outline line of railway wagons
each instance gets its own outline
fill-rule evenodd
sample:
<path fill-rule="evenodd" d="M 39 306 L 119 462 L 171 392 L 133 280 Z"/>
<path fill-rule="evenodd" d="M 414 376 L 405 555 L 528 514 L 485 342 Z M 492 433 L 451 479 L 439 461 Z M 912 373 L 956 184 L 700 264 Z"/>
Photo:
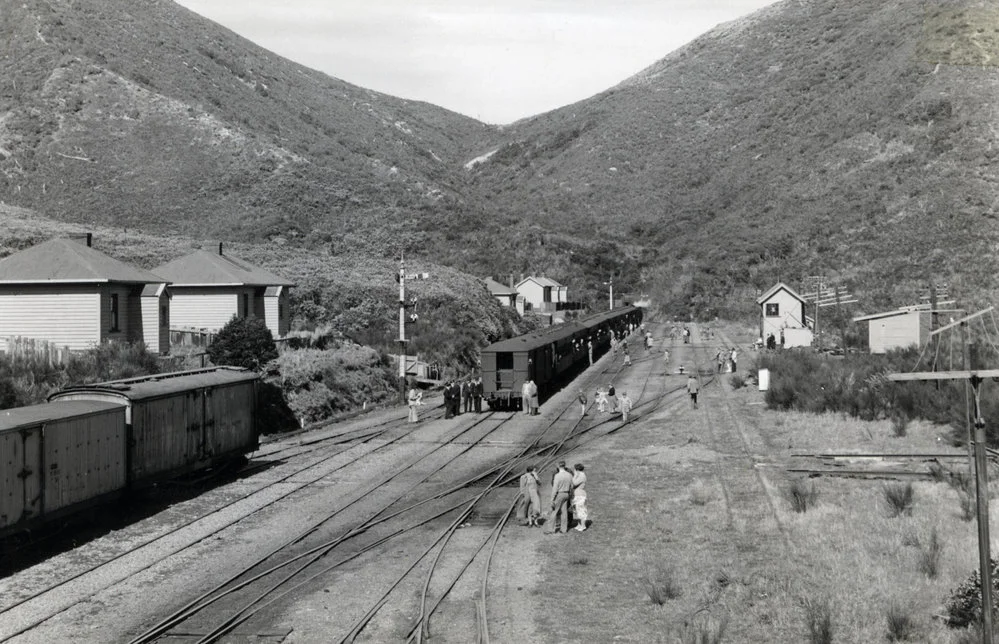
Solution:
<path fill-rule="evenodd" d="M 639 307 L 629 306 L 588 316 L 540 331 L 497 342 L 483 349 L 480 354 L 484 396 L 492 409 L 520 409 L 522 388 L 525 381 L 534 380 L 542 400 L 552 395 L 566 382 L 589 364 L 589 344 L 592 343 L 593 359 L 597 359 L 610 349 L 611 333 L 621 334 L 630 327 L 635 328 L 642 324 L 643 310 Z"/>
<path fill-rule="evenodd" d="M 256 418 L 258 374 L 247 370 L 229 367 L 213 368 L 170 373 L 70 387 L 51 395 L 48 403 L 0 411 L 0 537 L 32 528 L 120 495 L 133 488 L 243 457 L 260 446 Z"/>

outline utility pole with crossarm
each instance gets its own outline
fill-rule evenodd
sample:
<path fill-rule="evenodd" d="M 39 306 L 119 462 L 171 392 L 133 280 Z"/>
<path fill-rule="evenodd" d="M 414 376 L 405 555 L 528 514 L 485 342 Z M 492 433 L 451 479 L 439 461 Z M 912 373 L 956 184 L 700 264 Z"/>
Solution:
<path fill-rule="evenodd" d="M 999 379 L 999 370 L 976 370 L 971 361 L 970 346 L 966 339 L 967 322 L 992 311 L 994 306 L 984 310 L 974 313 L 931 332 L 931 337 L 954 327 L 961 327 L 964 361 L 963 370 L 944 372 L 920 372 L 889 374 L 888 379 L 894 381 L 964 380 L 970 385 L 974 402 L 974 413 L 967 413 L 967 439 L 974 447 L 969 467 L 973 467 L 976 484 L 976 499 L 982 609 L 982 644 L 992 644 L 992 581 L 990 556 L 988 492 L 988 472 L 987 468 L 985 422 L 981 416 L 980 399 L 982 382 L 987 378 Z"/>

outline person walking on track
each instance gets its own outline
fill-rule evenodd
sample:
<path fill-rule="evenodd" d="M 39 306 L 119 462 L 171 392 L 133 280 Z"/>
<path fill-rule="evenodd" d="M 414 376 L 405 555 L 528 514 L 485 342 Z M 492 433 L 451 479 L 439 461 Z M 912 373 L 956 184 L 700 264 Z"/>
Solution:
<path fill-rule="evenodd" d="M 530 381 L 526 380 L 522 386 L 522 409 L 523 413 L 529 415 L 531 411 Z"/>
<path fill-rule="evenodd" d="M 693 373 L 688 377 L 687 386 L 687 391 L 691 398 L 692 404 L 695 409 L 698 407 L 698 403 L 697 398 L 699 390 L 699 384 Z"/>
<path fill-rule="evenodd" d="M 633 404 L 627 392 L 623 392 L 618 401 L 622 416 L 622 422 L 626 424 L 629 420 L 630 414 Z"/>
<path fill-rule="evenodd" d="M 409 413 L 408 422 L 415 423 L 419 421 L 418 414 L 418 406 L 422 404 L 422 393 L 414 386 L 409 389 L 408 398 Z"/>
<path fill-rule="evenodd" d="M 582 389 L 579 389 L 577 397 L 580 404 L 581 413 L 581 417 L 586 415 L 586 410 L 588 401 L 586 396 Z"/>

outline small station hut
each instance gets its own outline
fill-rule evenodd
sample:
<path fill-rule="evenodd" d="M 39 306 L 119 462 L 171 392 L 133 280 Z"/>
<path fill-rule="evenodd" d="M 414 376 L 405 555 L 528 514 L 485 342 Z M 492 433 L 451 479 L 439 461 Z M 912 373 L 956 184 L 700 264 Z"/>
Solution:
<path fill-rule="evenodd" d="M 788 348 L 812 345 L 813 332 L 806 323 L 806 300 L 790 287 L 782 282 L 779 282 L 757 298 L 756 302 L 760 308 L 760 338 L 765 342 L 769 335 L 773 334 L 779 345 Z M 783 337 L 783 343 L 779 342 Z"/>
<path fill-rule="evenodd" d="M 922 347 L 928 342 L 934 314 L 942 314 L 953 315 L 958 309 L 933 309 L 925 305 L 916 305 L 885 312 L 872 314 L 853 318 L 853 322 L 868 323 L 868 334 L 870 354 L 882 354 L 892 349 L 914 346 Z"/>

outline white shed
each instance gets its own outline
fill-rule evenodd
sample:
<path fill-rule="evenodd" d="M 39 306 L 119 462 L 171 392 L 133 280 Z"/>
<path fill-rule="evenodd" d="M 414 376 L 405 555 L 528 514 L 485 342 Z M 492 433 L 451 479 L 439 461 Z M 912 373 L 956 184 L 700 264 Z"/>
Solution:
<path fill-rule="evenodd" d="M 922 347 L 928 342 L 934 313 L 950 315 L 961 312 L 955 309 L 938 309 L 934 311 L 925 306 L 910 306 L 891 311 L 852 318 L 854 322 L 867 322 L 870 353 L 885 354 L 888 350 L 913 346 Z"/>
<path fill-rule="evenodd" d="M 516 286 L 516 291 L 523 296 L 526 303 L 530 305 L 533 310 L 545 313 L 552 313 L 558 308 L 557 304 L 568 302 L 567 287 L 552 279 L 546 277 L 530 276 L 520 281 Z"/>
<path fill-rule="evenodd" d="M 799 346 L 810 346 L 812 341 L 812 332 L 806 323 L 805 300 L 795 291 L 783 282 L 779 282 L 760 296 L 756 301 L 760 308 L 760 338 L 765 341 L 772 333 L 776 339 L 784 337 L 783 346 L 787 348 Z"/>

